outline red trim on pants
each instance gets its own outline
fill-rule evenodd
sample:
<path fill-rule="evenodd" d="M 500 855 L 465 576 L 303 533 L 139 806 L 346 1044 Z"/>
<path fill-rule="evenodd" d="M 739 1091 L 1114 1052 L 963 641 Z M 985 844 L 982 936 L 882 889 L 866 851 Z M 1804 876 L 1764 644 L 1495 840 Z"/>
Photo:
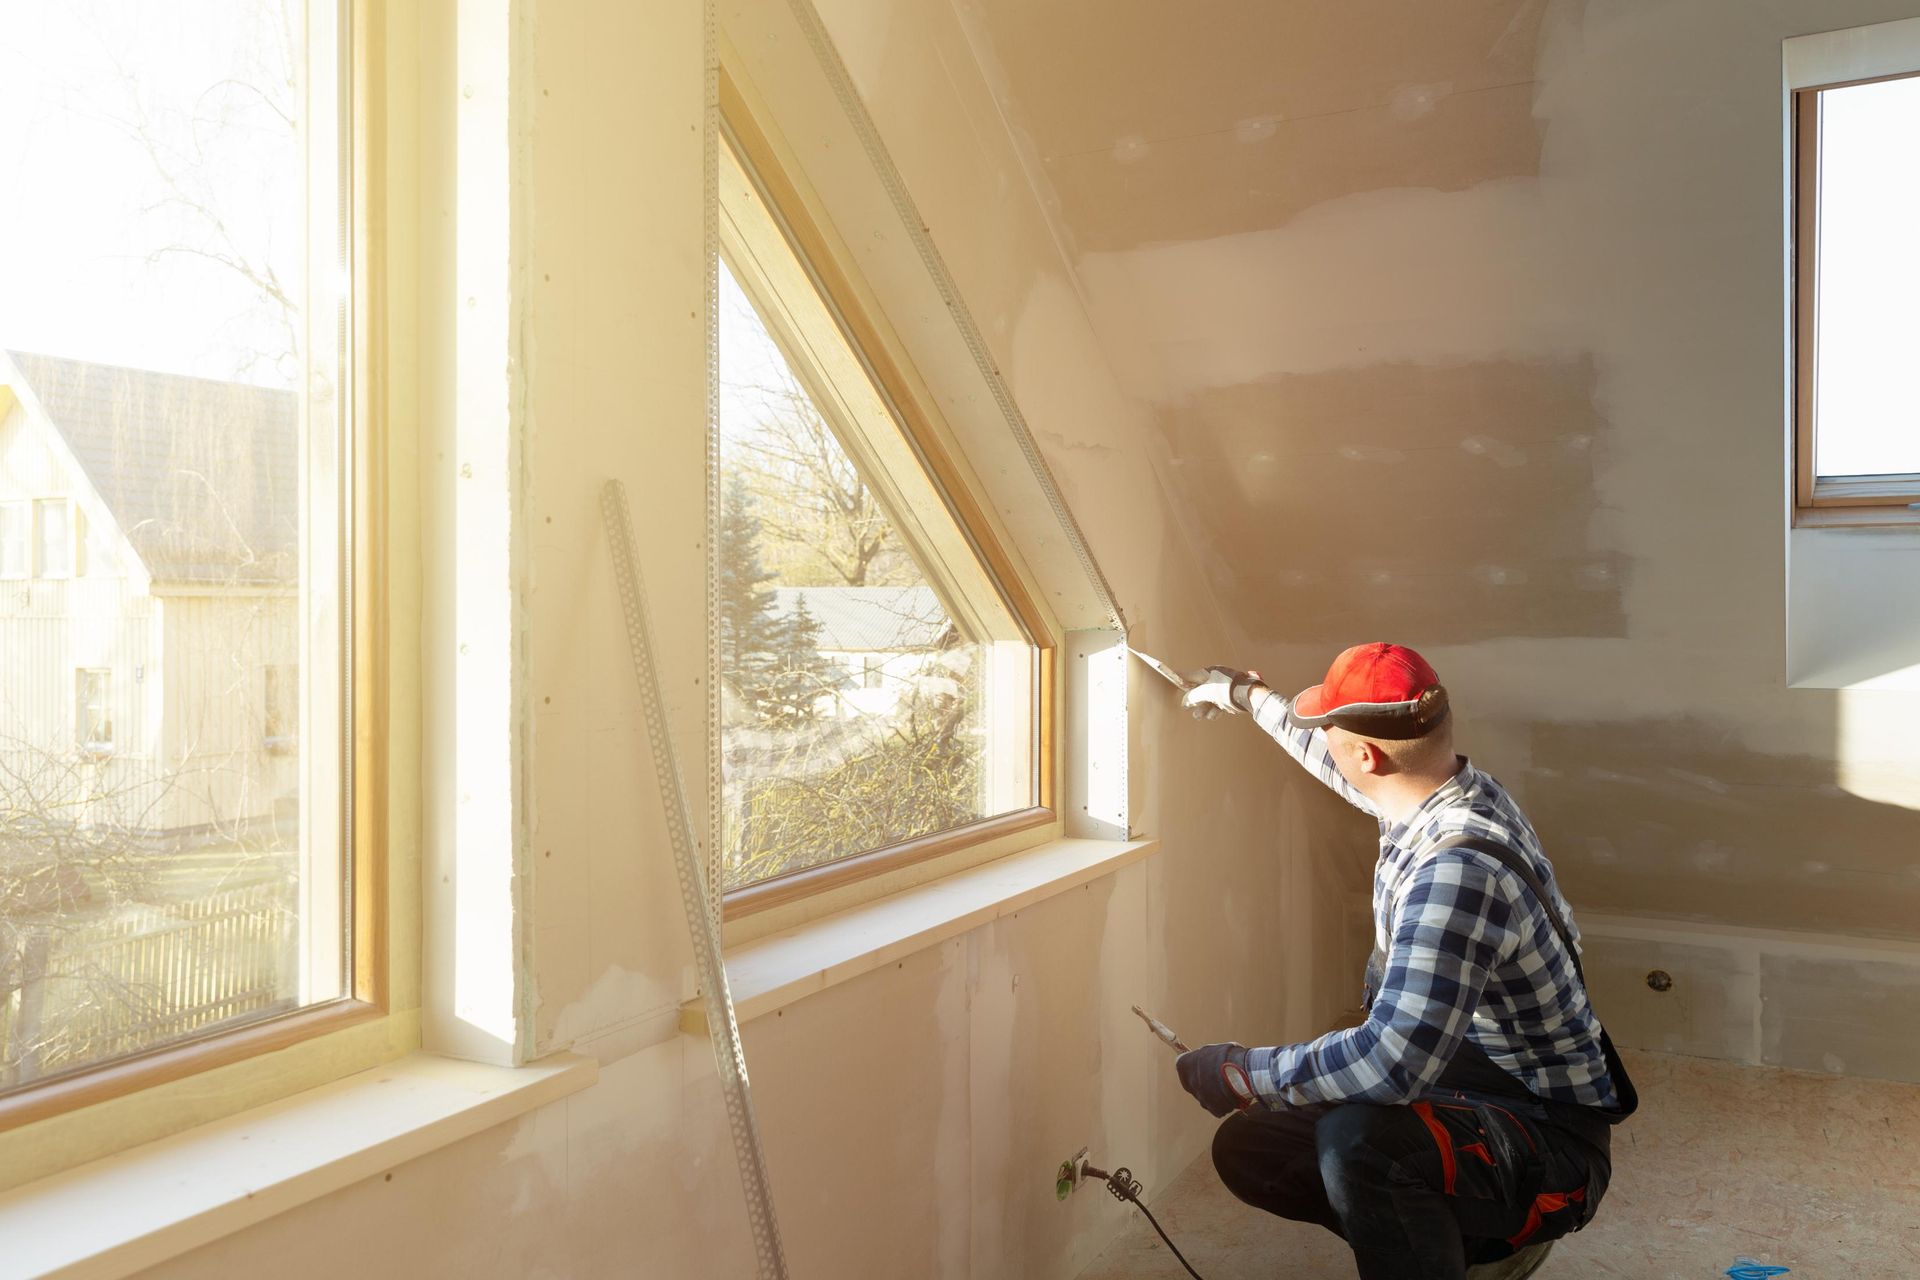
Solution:
<path fill-rule="evenodd" d="M 1443 1173 L 1443 1189 L 1445 1194 L 1455 1195 L 1457 1165 L 1451 1138 L 1445 1127 L 1434 1115 L 1430 1103 L 1422 1101 L 1411 1104 L 1411 1110 L 1420 1117 L 1433 1137 L 1439 1150 Z"/>
<path fill-rule="evenodd" d="M 1541 1227 L 1544 1215 L 1564 1210 L 1571 1205 L 1584 1203 L 1586 1193 L 1584 1187 L 1567 1192 L 1548 1192 L 1537 1195 L 1521 1231 L 1506 1242 L 1517 1249 Z"/>

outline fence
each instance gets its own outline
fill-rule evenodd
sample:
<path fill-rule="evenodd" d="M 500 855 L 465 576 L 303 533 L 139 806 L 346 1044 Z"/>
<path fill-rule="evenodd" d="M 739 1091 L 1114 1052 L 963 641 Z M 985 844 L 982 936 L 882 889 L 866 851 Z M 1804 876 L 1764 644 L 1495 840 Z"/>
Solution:
<path fill-rule="evenodd" d="M 277 881 L 219 892 L 178 904 L 137 906 L 92 923 L 14 923 L 12 956 L 0 957 L 0 964 L 15 970 L 15 979 L 1 984 L 0 1021 L 0 1087 L 8 1087 L 123 1055 L 145 1051 L 230 1020 L 286 1007 L 295 971 L 296 919 L 288 886 Z"/>

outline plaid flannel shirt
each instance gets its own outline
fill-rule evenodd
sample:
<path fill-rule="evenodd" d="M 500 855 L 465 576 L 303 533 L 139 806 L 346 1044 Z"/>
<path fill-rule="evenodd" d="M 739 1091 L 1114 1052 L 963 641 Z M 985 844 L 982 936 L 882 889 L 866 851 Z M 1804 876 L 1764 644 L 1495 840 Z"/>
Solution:
<path fill-rule="evenodd" d="M 1526 857 L 1578 941 L 1578 931 L 1531 825 L 1499 782 L 1467 763 L 1405 820 L 1390 824 L 1337 772 L 1323 731 L 1302 729 L 1287 721 L 1288 699 L 1256 684 L 1241 701 L 1259 725 L 1312 774 L 1381 824 L 1373 897 L 1376 946 L 1387 955 L 1384 978 L 1364 1024 L 1297 1045 L 1251 1049 L 1248 1070 L 1256 1093 L 1270 1105 L 1359 1101 L 1397 1103 L 1415 1100 L 1432 1088 L 1464 1036 L 1538 1096 L 1587 1106 L 1617 1105 L 1600 1042 L 1600 1027 L 1558 934 L 1529 889 L 1512 871 L 1483 853 L 1439 847 L 1469 834 L 1499 841 Z"/>

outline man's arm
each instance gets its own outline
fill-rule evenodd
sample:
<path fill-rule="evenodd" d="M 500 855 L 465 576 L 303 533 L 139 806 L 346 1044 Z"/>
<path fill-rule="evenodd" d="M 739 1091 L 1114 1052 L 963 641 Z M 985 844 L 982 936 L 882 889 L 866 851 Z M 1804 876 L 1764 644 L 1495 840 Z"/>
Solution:
<path fill-rule="evenodd" d="M 1265 1102 L 1296 1105 L 1349 1101 L 1399 1103 L 1417 1099 L 1437 1080 L 1462 1040 L 1492 968 L 1513 943 L 1512 909 L 1493 871 L 1473 857 L 1441 853 L 1418 866 L 1396 916 L 1384 982 L 1365 1023 L 1304 1044 L 1248 1051 L 1247 1070 L 1254 1092 Z"/>
<path fill-rule="evenodd" d="M 1233 681 L 1232 692 L 1233 705 L 1250 714 L 1260 729 L 1276 741 L 1309 772 L 1348 802 L 1371 816 L 1379 816 L 1372 803 L 1344 780 L 1334 762 L 1324 730 L 1300 728 L 1286 717 L 1290 701 L 1255 678 L 1249 682 Z"/>

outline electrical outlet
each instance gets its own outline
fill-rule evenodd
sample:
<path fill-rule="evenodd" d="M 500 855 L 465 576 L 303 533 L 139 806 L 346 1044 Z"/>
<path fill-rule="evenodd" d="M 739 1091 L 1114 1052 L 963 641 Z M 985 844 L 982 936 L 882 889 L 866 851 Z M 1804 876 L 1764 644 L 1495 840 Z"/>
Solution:
<path fill-rule="evenodd" d="M 1059 1165 L 1056 1176 L 1056 1199 L 1064 1201 L 1071 1195 L 1085 1179 L 1085 1170 L 1088 1163 L 1089 1148 L 1083 1146 L 1074 1156 Z"/>

